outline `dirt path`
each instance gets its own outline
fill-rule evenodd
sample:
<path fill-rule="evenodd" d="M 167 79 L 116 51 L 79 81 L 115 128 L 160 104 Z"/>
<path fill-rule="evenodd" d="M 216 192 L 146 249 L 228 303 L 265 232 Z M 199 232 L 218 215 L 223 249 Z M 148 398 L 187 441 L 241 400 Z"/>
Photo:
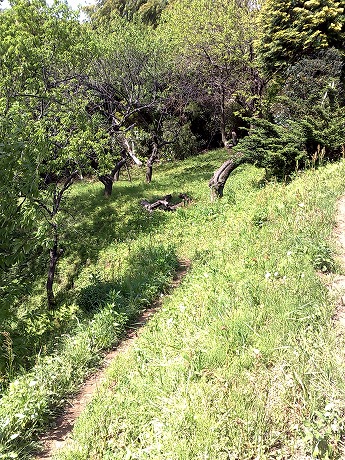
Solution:
<path fill-rule="evenodd" d="M 62 415 L 56 419 L 54 428 L 40 437 L 39 441 L 42 443 L 42 449 L 40 453 L 36 454 L 35 460 L 47 459 L 51 459 L 53 454 L 59 449 L 65 446 L 77 418 L 83 411 L 95 393 L 105 380 L 106 371 L 117 355 L 125 351 L 132 346 L 134 342 L 140 334 L 143 327 L 161 306 L 163 298 L 159 298 L 150 308 L 146 310 L 140 315 L 135 323 L 131 325 L 121 343 L 114 349 L 107 353 L 99 370 L 92 375 L 85 381 L 81 390 L 69 404 Z M 170 286 L 169 291 L 170 292 L 179 285 L 189 269 L 191 264 L 189 260 L 182 260 L 176 273 L 175 277 Z"/>
<path fill-rule="evenodd" d="M 332 282 L 327 285 L 331 293 L 336 298 L 336 309 L 334 317 L 335 327 L 342 329 L 342 334 L 345 329 L 345 275 L 336 275 L 332 277 Z M 337 202 L 336 224 L 334 232 L 337 242 L 339 255 L 338 259 L 342 267 L 345 268 L 345 194 Z"/>

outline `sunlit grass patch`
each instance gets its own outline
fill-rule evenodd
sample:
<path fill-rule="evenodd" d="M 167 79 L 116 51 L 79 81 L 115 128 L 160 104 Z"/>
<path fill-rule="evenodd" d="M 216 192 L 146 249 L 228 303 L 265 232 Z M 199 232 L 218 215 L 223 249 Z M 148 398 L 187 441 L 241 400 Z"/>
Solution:
<path fill-rule="evenodd" d="M 171 240 L 178 239 L 180 251 L 192 258 L 192 270 L 176 293 L 166 301 L 161 311 L 152 321 L 131 352 L 115 361 L 109 373 L 108 385 L 92 403 L 78 422 L 74 432 L 74 446 L 58 455 L 59 459 L 87 458 L 216 459 L 292 458 L 296 455 L 320 458 L 337 458 L 341 449 L 342 416 L 344 409 L 344 366 L 337 361 L 337 351 L 343 339 L 335 336 L 331 321 L 333 306 L 323 285 L 316 273 L 315 258 L 317 254 L 332 257 L 335 247 L 331 235 L 336 198 L 344 191 L 344 165 L 340 164 L 304 174 L 288 185 L 275 183 L 260 188 L 261 172 L 251 167 L 243 167 L 228 183 L 224 199 L 212 205 L 206 201 L 206 193 L 189 211 L 169 217 L 168 235 Z"/>

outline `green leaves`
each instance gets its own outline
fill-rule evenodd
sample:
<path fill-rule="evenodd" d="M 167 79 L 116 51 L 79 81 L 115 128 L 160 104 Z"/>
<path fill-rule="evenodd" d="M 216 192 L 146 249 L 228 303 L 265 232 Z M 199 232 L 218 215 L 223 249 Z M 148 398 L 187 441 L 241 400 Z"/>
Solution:
<path fill-rule="evenodd" d="M 305 2 L 301 1 L 267 0 L 262 10 L 261 21 L 261 32 L 258 42 L 258 49 L 265 71 L 270 74 L 292 63 L 298 58 L 304 55 L 310 55 L 322 49 L 333 47 L 340 49 L 344 48 L 345 32 L 344 8 L 341 2 L 332 0 L 312 0 Z"/>
<path fill-rule="evenodd" d="M 60 206 L 64 186 L 58 186 L 59 181 L 64 181 L 73 171 L 86 172 L 89 167 L 89 154 L 97 127 L 85 109 L 85 95 L 80 84 L 80 71 L 88 57 L 87 34 L 81 35 L 81 25 L 65 3 L 56 3 L 50 7 L 44 2 L 36 0 L 32 2 L 19 0 L 13 2 L 12 8 L 1 13 L 0 34 L 0 45 L 3 58 L 0 64 L 0 165 L 3 175 L 0 191 L 3 198 L 0 208 L 2 243 L 0 249 L 0 266 L 6 270 L 0 278 L 0 285 L 8 293 L 15 291 L 13 283 L 25 276 L 26 271 L 23 267 L 29 260 L 37 255 L 38 248 L 51 248 L 52 230 L 55 225 L 54 217 Z"/>

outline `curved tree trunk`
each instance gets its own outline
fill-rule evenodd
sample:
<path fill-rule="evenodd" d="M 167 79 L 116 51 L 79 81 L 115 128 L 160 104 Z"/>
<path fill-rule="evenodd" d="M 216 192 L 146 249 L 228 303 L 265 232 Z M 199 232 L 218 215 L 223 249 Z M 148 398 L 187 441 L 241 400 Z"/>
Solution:
<path fill-rule="evenodd" d="M 232 171 L 236 169 L 239 165 L 243 163 L 243 154 L 237 154 L 237 155 L 223 163 L 221 167 L 217 170 L 209 181 L 209 185 L 211 193 L 211 201 L 215 201 L 218 198 L 222 198 L 223 194 L 224 187 L 228 178 Z"/>

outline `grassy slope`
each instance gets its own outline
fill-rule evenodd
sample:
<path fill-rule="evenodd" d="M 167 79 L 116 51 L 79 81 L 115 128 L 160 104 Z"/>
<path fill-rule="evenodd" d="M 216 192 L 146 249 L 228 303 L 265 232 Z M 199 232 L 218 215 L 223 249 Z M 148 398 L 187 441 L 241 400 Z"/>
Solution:
<path fill-rule="evenodd" d="M 45 278 L 37 275 L 33 283 L 28 283 L 27 293 L 21 305 L 15 305 L 11 314 L 2 325 L 6 333 L 0 347 L 2 366 L 0 370 L 1 397 L 0 404 L 0 458 L 28 458 L 35 445 L 34 441 L 37 433 L 42 432 L 54 413 L 65 403 L 65 398 L 76 390 L 89 371 L 98 364 L 103 350 L 117 343 L 126 325 L 162 292 L 172 279 L 177 263 L 176 245 L 164 236 L 169 222 L 169 214 L 149 214 L 140 207 L 139 202 L 143 197 L 152 198 L 155 193 L 160 196 L 167 191 L 167 181 L 153 188 L 139 180 L 134 183 L 123 182 L 118 184 L 111 199 L 104 200 L 101 183 L 77 183 L 70 191 L 68 201 L 64 200 L 64 215 L 60 216 L 60 228 L 66 232 L 64 239 L 66 243 L 64 256 L 59 262 L 55 287 L 60 308 L 51 313 L 47 312 L 44 291 Z M 187 174 L 199 183 L 200 189 L 206 192 L 205 186 L 202 182 L 220 162 L 225 152 L 218 152 L 203 158 L 196 169 L 193 162 L 178 164 L 174 172 L 166 176 L 171 192 L 179 188 L 180 172 L 187 168 L 192 169 Z M 194 196 L 199 198 L 196 189 Z"/>
<path fill-rule="evenodd" d="M 140 225 L 135 227 L 130 237 L 155 246 L 168 242 L 175 246 L 180 257 L 192 259 L 192 269 L 180 288 L 165 300 L 163 308 L 150 323 L 133 350 L 118 358 L 109 371 L 109 381 L 78 422 L 74 432 L 74 444 L 56 457 L 64 460 L 91 459 L 238 459 L 299 458 L 312 454 L 319 458 L 335 458 L 339 457 L 344 405 L 344 367 L 340 349 L 344 339 L 335 336 L 331 320 L 334 307 L 314 268 L 333 267 L 331 231 L 333 223 L 336 198 L 344 192 L 344 162 L 304 174 L 288 185 L 272 183 L 260 188 L 262 172 L 248 166 L 241 167 L 232 175 L 222 200 L 214 204 L 209 203 L 206 179 L 219 159 L 219 152 L 160 169 L 151 186 L 120 184 L 120 201 L 129 193 L 133 200 L 133 209 L 140 197 L 150 197 L 174 191 L 190 192 L 195 198 L 194 204 L 173 214 L 140 215 Z M 98 253 L 98 267 L 109 268 L 109 247 Z"/>
<path fill-rule="evenodd" d="M 333 306 L 315 273 L 314 266 L 333 266 L 330 237 L 336 197 L 344 192 L 344 164 L 333 165 L 313 173 L 304 174 L 289 186 L 270 184 L 260 187 L 262 172 L 248 166 L 240 168 L 232 175 L 221 202 L 210 204 L 207 182 L 212 172 L 223 160 L 227 153 L 218 151 L 175 164 L 160 166 L 150 186 L 141 181 L 116 183 L 113 197 L 105 202 L 100 184 L 80 184 L 72 189 L 64 219 L 69 244 L 59 265 L 56 288 L 61 307 L 51 315 L 45 312 L 40 279 L 12 321 L 25 351 L 31 343 L 28 371 L 18 375 L 14 365 L 21 362 L 20 349 L 9 340 L 5 353 L 12 368 L 12 382 L 0 401 L 0 458 L 27 458 L 36 432 L 43 430 L 53 407 L 61 405 L 66 395 L 74 391 L 90 368 L 97 364 L 102 350 L 117 342 L 126 323 L 162 291 L 171 278 L 178 257 L 189 257 L 193 263 L 191 272 L 180 288 L 164 302 L 164 307 L 147 329 L 134 350 L 116 361 L 109 375 L 109 385 L 94 402 L 75 430 L 75 450 L 61 454 L 61 458 L 150 458 L 155 459 L 292 458 L 291 452 L 321 449 L 320 458 L 325 458 L 325 448 L 334 459 L 339 449 L 339 426 L 343 409 L 343 367 L 337 361 L 342 339 L 335 337 L 330 320 Z M 140 199 L 158 197 L 170 192 L 188 192 L 195 198 L 192 206 L 172 214 L 159 212 L 149 215 L 138 206 Z"/>

